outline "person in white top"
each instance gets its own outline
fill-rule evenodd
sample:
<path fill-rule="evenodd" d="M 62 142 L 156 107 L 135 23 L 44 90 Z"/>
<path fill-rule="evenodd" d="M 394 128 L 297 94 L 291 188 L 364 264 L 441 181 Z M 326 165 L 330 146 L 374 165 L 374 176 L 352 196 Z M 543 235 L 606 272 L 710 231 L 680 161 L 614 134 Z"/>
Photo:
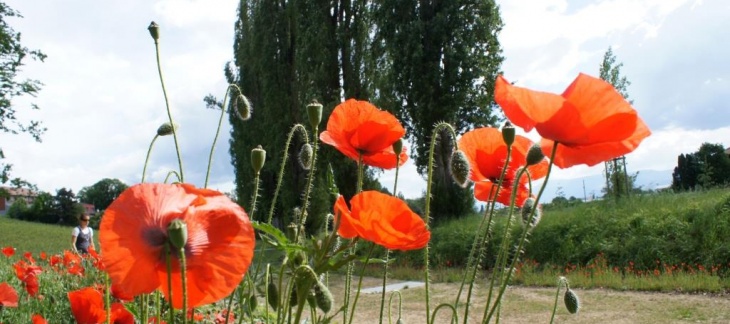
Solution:
<path fill-rule="evenodd" d="M 88 226 L 91 215 L 81 214 L 79 218 L 80 225 L 74 228 L 72 232 L 72 247 L 74 252 L 83 254 L 87 254 L 90 248 L 95 249 L 93 238 L 93 229 Z"/>

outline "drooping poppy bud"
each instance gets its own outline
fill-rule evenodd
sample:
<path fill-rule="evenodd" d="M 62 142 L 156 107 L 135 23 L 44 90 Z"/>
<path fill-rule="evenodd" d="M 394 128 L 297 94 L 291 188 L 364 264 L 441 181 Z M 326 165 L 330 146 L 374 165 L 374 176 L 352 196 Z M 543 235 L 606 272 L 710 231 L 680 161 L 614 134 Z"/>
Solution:
<path fill-rule="evenodd" d="M 455 150 L 452 154 L 450 161 L 450 169 L 452 177 L 456 184 L 463 188 L 467 186 L 469 178 L 470 169 L 470 165 L 468 159 L 463 151 L 459 150 Z"/>
<path fill-rule="evenodd" d="M 274 282 L 270 276 L 268 281 L 267 288 L 267 301 L 271 307 L 275 310 L 277 310 L 279 306 L 279 297 L 278 288 L 276 284 Z"/>
<path fill-rule="evenodd" d="M 329 289 L 322 282 L 318 280 L 315 284 L 314 289 L 314 294 L 316 302 L 317 307 L 321 309 L 322 311 L 326 313 L 330 311 L 334 300 L 332 295 Z"/>
<path fill-rule="evenodd" d="M 172 135 L 174 131 L 178 128 L 178 125 L 174 124 L 170 124 L 169 122 L 164 123 L 158 127 L 157 131 L 157 135 L 160 136 L 165 136 Z"/>
<path fill-rule="evenodd" d="M 260 146 L 262 145 L 259 145 L 251 151 L 251 163 L 254 170 L 257 175 L 260 172 L 264 165 L 266 157 L 266 151 Z"/>
<path fill-rule="evenodd" d="M 530 166 L 535 165 L 541 162 L 545 157 L 540 146 L 541 145 L 536 144 L 532 146 L 531 146 L 526 156 L 526 166 Z"/>
<path fill-rule="evenodd" d="M 175 247 L 179 249 L 184 247 L 187 242 L 188 238 L 187 224 L 183 220 L 179 219 L 174 219 L 168 226 L 168 237 L 171 244 Z"/>
<path fill-rule="evenodd" d="M 316 100 L 314 100 L 308 105 L 307 106 L 307 111 L 309 122 L 313 129 L 317 129 L 320 122 L 321 122 L 322 116 L 322 110 L 323 106 Z"/>
<path fill-rule="evenodd" d="M 159 27 L 160 26 L 153 21 L 152 21 L 148 27 L 148 30 L 155 43 L 157 43 L 160 37 Z"/>
<path fill-rule="evenodd" d="M 503 127 L 501 132 L 504 141 L 507 146 L 511 146 L 514 142 L 516 133 L 515 129 L 509 121 L 507 121 Z"/>
<path fill-rule="evenodd" d="M 241 121 L 248 121 L 251 117 L 253 108 L 248 98 L 242 94 L 240 94 L 234 98 L 232 105 L 238 117 Z"/>
<path fill-rule="evenodd" d="M 403 148 L 403 142 L 402 138 L 400 139 L 399 139 L 395 142 L 394 142 L 392 146 L 395 153 L 398 157 L 401 153 Z"/>
<path fill-rule="evenodd" d="M 298 156 L 300 165 L 304 170 L 310 170 L 313 158 L 313 149 L 311 145 L 307 143 L 301 147 L 301 148 Z"/>
<path fill-rule="evenodd" d="M 521 209 L 521 213 L 524 223 L 531 227 L 533 227 L 537 225 L 541 219 L 542 213 L 540 206 L 535 206 L 535 198 L 531 197 L 526 199 Z M 532 222 L 530 222 L 530 217 L 533 212 L 533 208 L 537 208 L 532 216 Z"/>
<path fill-rule="evenodd" d="M 579 311 L 580 307 L 580 303 L 579 299 L 577 295 L 574 291 L 569 288 L 568 288 L 565 293 L 564 297 L 564 301 L 566 308 L 571 314 L 575 314 Z"/>

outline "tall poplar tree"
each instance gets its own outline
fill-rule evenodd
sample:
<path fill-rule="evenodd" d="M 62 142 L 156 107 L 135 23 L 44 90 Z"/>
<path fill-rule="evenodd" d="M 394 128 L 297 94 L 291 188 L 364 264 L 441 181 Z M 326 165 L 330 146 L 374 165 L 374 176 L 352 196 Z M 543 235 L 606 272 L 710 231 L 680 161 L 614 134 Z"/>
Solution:
<path fill-rule="evenodd" d="M 381 74 L 373 76 L 378 95 L 377 102 L 383 107 L 392 107 L 405 122 L 408 138 L 412 144 L 411 154 L 421 175 L 426 176 L 428 165 L 428 153 L 435 124 L 442 121 L 452 124 L 458 134 L 480 126 L 494 126 L 499 118 L 493 113 L 493 95 L 494 83 L 503 60 L 502 51 L 497 37 L 503 25 L 498 7 L 494 1 L 472 0 L 382 0 L 373 5 L 373 15 L 376 28 L 372 45 L 374 71 Z M 434 165 L 433 196 L 432 209 L 436 219 L 460 216 L 472 211 L 474 200 L 471 190 L 463 190 L 452 182 L 448 168 L 448 163 L 453 149 L 452 140 L 445 132 L 437 143 Z"/>

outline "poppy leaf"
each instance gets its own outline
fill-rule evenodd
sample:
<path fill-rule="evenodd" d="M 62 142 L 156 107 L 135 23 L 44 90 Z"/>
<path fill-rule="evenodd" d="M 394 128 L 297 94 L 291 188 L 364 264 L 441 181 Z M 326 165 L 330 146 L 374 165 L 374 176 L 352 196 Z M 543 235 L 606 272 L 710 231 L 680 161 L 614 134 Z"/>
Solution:
<path fill-rule="evenodd" d="M 276 242 L 280 245 L 287 245 L 290 243 L 286 236 L 282 231 L 270 224 L 263 223 L 257 222 L 252 222 L 253 227 L 257 230 L 266 234 L 271 238 L 275 240 L 271 242 Z"/>

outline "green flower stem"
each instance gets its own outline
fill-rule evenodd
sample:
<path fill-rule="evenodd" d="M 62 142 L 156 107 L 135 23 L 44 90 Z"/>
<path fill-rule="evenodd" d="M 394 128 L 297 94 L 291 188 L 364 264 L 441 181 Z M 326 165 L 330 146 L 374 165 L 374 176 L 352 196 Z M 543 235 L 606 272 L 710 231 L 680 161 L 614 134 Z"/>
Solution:
<path fill-rule="evenodd" d="M 227 88 L 224 96 L 223 103 L 221 109 L 221 113 L 216 131 L 211 147 L 209 155 L 208 164 L 206 172 L 206 176 L 203 188 L 207 188 L 209 179 L 210 171 L 212 163 L 213 155 L 214 151 L 220 132 L 222 126 L 223 118 L 227 110 L 227 104 L 230 90 L 233 86 L 239 93 L 241 93 L 240 89 L 237 85 L 233 84 L 229 84 Z"/>
<path fill-rule="evenodd" d="M 450 132 L 452 141 L 454 141 L 455 148 L 459 146 L 456 142 L 456 134 L 453 128 L 450 124 L 442 122 L 436 125 L 432 133 L 429 152 L 427 182 L 427 190 L 425 200 L 425 209 L 424 220 L 426 228 L 430 230 L 429 221 L 430 223 L 430 204 L 433 175 L 433 167 L 435 144 L 440 131 L 444 129 Z M 430 297 L 429 248 L 430 243 L 427 243 L 424 249 L 424 272 L 426 307 L 426 323 L 428 323 L 430 318 Z"/>
<path fill-rule="evenodd" d="M 267 222 L 269 224 L 271 224 L 272 219 L 278 196 L 281 186 L 284 172 L 287 160 L 289 156 L 288 151 L 294 135 L 297 131 L 301 132 L 303 136 L 304 140 L 308 142 L 308 135 L 305 127 L 301 124 L 297 124 L 292 127 L 287 137 L 287 140 L 285 144 L 284 152 L 277 179 L 277 183 L 272 200 Z"/>
<path fill-rule="evenodd" d="M 254 215 L 257 210 L 257 199 L 259 195 L 260 177 L 260 171 L 255 174 L 254 182 L 254 186 L 250 204 L 251 208 L 249 212 L 249 216 L 251 220 L 255 219 Z"/>
<path fill-rule="evenodd" d="M 183 314 L 183 324 L 187 324 L 187 318 L 188 320 L 187 311 L 188 307 L 187 289 L 186 266 L 186 260 L 185 251 L 184 247 L 179 249 L 179 255 L 181 271 L 182 290 L 183 298 L 182 302 L 183 302 L 182 308 Z"/>
<path fill-rule="evenodd" d="M 383 320 L 383 316 L 385 300 L 385 295 L 387 283 L 387 278 L 389 263 L 389 258 L 390 250 L 386 248 L 384 260 L 383 283 L 382 285 L 383 289 L 381 295 L 381 300 L 379 318 L 379 323 L 382 324 Z M 400 159 L 400 155 L 396 154 L 396 162 L 395 177 L 393 191 L 394 197 L 397 193 L 397 189 L 399 170 Z"/>
<path fill-rule="evenodd" d="M 159 136 L 158 134 L 155 134 L 149 146 L 146 157 L 144 165 L 143 170 L 142 176 L 141 183 L 144 183 L 145 181 L 146 171 L 151 153 L 153 146 L 156 140 Z"/>
<path fill-rule="evenodd" d="M 465 282 L 468 277 L 469 283 L 469 287 L 467 295 L 467 300 L 465 308 L 464 323 L 465 324 L 468 319 L 470 300 L 472 293 L 477 270 L 480 262 L 482 253 L 488 243 L 490 233 L 493 222 L 494 212 L 497 196 L 504 180 L 511 156 L 511 145 L 508 145 L 506 159 L 501 171 L 499 180 L 496 184 L 492 186 L 489 197 L 495 196 L 489 202 L 489 206 L 486 211 L 488 217 L 483 217 L 478 228 L 475 238 L 468 260 L 466 271 L 472 271 L 470 275 L 465 275 L 462 279 L 462 284 L 458 293 L 455 305 L 458 305 L 460 296 Z M 490 294 L 487 300 L 487 306 L 491 298 L 491 287 Z M 486 224 L 486 229 L 482 229 Z"/>
<path fill-rule="evenodd" d="M 388 314 L 389 324 L 392 324 L 392 315 L 391 317 L 392 302 L 393 296 L 397 295 L 398 297 L 398 319 L 402 318 L 401 317 L 402 307 L 402 296 L 400 292 L 401 291 L 396 291 L 390 295 L 389 301 L 388 306 L 389 304 Z"/>
<path fill-rule="evenodd" d="M 566 289 L 568 287 L 567 283 L 564 279 L 564 277 L 561 277 L 558 281 L 558 283 L 554 300 L 554 303 L 552 312 L 551 317 L 550 324 L 554 323 L 554 319 L 557 309 L 557 308 L 561 286 L 564 284 L 566 285 Z"/>
<path fill-rule="evenodd" d="M 458 323 L 458 314 L 456 309 L 453 305 L 444 303 L 437 306 L 434 310 L 434 312 L 429 323 L 429 324 L 433 324 L 435 320 L 436 315 L 440 309 L 445 307 L 450 309 L 452 312 L 452 319 L 451 323 Z"/>
<path fill-rule="evenodd" d="M 170 176 L 174 174 L 178 180 L 178 182 L 182 182 L 182 180 L 180 176 L 176 171 L 172 170 L 173 171 L 169 171 L 165 178 L 164 183 L 168 183 Z"/>
<path fill-rule="evenodd" d="M 107 324 L 111 324 L 111 296 L 110 289 L 111 291 L 111 286 L 108 274 L 105 274 L 105 292 L 106 314 L 106 322 Z"/>
<path fill-rule="evenodd" d="M 309 203 L 310 193 L 313 186 L 313 182 L 315 174 L 317 157 L 318 145 L 318 141 L 316 137 L 318 133 L 318 127 L 314 127 L 313 132 L 312 148 L 313 148 L 312 158 L 309 171 L 307 183 L 305 188 L 305 192 L 303 198 L 302 208 L 301 227 L 304 228 L 309 212 L 307 211 Z M 302 231 L 297 231 L 297 234 L 295 238 L 295 242 L 298 242 L 299 236 Z"/>
<path fill-rule="evenodd" d="M 159 46 L 159 42 L 155 39 L 156 63 L 157 61 L 158 72 L 161 84 L 167 111 L 169 122 L 172 127 L 172 132 L 174 140 L 178 161 L 179 167 L 179 176 L 180 182 L 184 182 L 184 178 L 182 160 L 178 140 L 177 136 L 177 132 L 172 116 L 167 92 L 161 67 L 160 54 Z"/>
<path fill-rule="evenodd" d="M 168 289 L 169 311 L 169 323 L 174 323 L 174 307 L 172 306 L 173 294 L 172 287 L 173 289 L 172 280 L 172 268 L 171 253 L 169 244 L 165 244 L 164 251 L 166 260 L 167 270 L 167 281 Z"/>
<path fill-rule="evenodd" d="M 356 294 L 352 306 L 349 322 L 348 323 L 352 324 L 354 316 L 356 307 L 359 297 L 362 285 L 365 270 L 373 252 L 375 247 L 375 243 L 371 243 L 371 246 L 369 250 L 365 261 L 362 266 L 359 276 L 359 280 Z"/>
<path fill-rule="evenodd" d="M 495 304 L 490 311 L 486 319 L 488 321 L 492 316 L 503 295 L 513 270 L 519 257 L 519 251 L 522 251 L 528 235 L 530 231 L 526 229 L 521 236 L 517 250 L 518 254 L 513 258 L 506 276 L 500 288 L 499 294 L 496 299 Z M 554 142 L 550 157 L 550 162 L 548 165 L 548 169 L 546 173 L 545 179 L 539 191 L 534 204 L 535 208 L 532 209 L 529 219 L 531 223 L 535 214 L 540 199 L 548 182 L 551 172 L 555 155 L 559 144 L 558 142 Z M 515 194 L 517 186 L 519 183 L 519 176 L 518 176 L 515 183 L 515 189 L 513 189 L 513 201 L 511 204 L 511 209 L 514 204 Z"/>

